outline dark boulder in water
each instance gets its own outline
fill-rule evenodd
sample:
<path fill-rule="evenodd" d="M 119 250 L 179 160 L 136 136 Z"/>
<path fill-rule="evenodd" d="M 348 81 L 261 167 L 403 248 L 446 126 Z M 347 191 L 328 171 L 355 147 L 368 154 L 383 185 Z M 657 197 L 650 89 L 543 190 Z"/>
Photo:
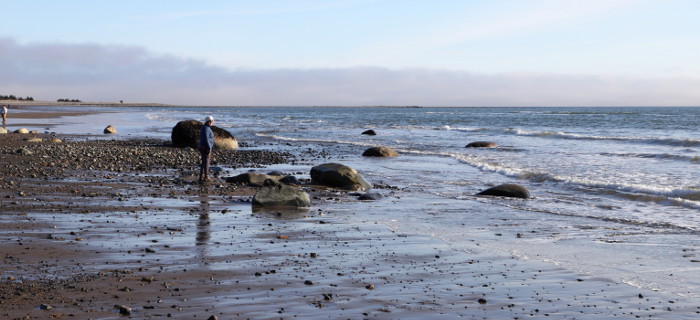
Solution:
<path fill-rule="evenodd" d="M 203 124 L 201 122 L 194 120 L 179 121 L 172 130 L 171 136 L 172 144 L 177 147 L 186 147 L 197 148 L 199 143 L 200 134 L 200 130 Z M 232 134 L 226 130 L 215 126 L 211 126 L 215 139 L 215 148 L 227 150 L 228 149 L 234 149 L 238 148 L 238 142 Z"/>
<path fill-rule="evenodd" d="M 367 130 L 361 133 L 364 135 L 372 135 L 372 136 L 376 135 L 376 132 L 375 131 L 370 129 L 371 130 Z"/>
<path fill-rule="evenodd" d="M 472 142 L 465 146 L 467 148 L 494 148 L 499 146 L 496 143 L 488 141 L 474 141 L 476 142 Z"/>
<path fill-rule="evenodd" d="M 398 153 L 392 149 L 384 146 L 380 146 L 378 147 L 373 147 L 368 149 L 362 154 L 363 156 L 374 157 L 394 157 L 398 156 Z"/>
<path fill-rule="evenodd" d="M 503 184 L 488 189 L 481 192 L 476 195 L 511 197 L 527 199 L 530 198 L 530 193 L 528 189 L 519 185 L 513 184 Z"/>

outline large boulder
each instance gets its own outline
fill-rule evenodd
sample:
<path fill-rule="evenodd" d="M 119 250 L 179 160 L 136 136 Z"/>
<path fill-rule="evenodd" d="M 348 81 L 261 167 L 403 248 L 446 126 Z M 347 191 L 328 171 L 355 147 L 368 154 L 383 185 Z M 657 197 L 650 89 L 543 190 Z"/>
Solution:
<path fill-rule="evenodd" d="M 252 206 L 279 207 L 311 207 L 311 202 L 307 193 L 298 187 L 286 184 L 278 184 L 269 180 L 263 184 L 265 185 L 254 196 L 252 202 Z"/>
<path fill-rule="evenodd" d="M 203 125 L 201 122 L 194 120 L 179 121 L 172 130 L 171 137 L 172 144 L 177 147 L 188 147 L 197 148 L 199 143 L 200 130 Z M 215 148 L 225 150 L 238 148 L 238 143 L 234 136 L 225 129 L 214 126 L 211 126 L 215 139 Z"/>
<path fill-rule="evenodd" d="M 28 134 L 29 132 L 29 130 L 25 128 L 22 128 L 15 130 L 14 133 L 23 134 Z"/>
<path fill-rule="evenodd" d="M 110 125 L 103 130 L 104 135 L 105 134 L 116 134 L 117 132 L 116 128 L 114 126 Z"/>
<path fill-rule="evenodd" d="M 7 129 L 0 127 L 0 134 L 7 134 L 9 131 Z"/>
<path fill-rule="evenodd" d="M 349 190 L 362 190 L 371 189 L 373 186 L 362 177 L 355 169 L 338 163 L 328 163 L 316 166 L 311 169 L 310 174 L 313 183 L 333 187 Z"/>
<path fill-rule="evenodd" d="M 530 198 L 530 193 L 528 189 L 519 185 L 513 184 L 503 184 L 488 189 L 481 192 L 476 195 L 494 196 L 507 197 L 511 197 L 527 199 Z"/>
<path fill-rule="evenodd" d="M 398 153 L 392 149 L 388 147 L 382 146 L 378 146 L 380 147 L 373 147 L 368 149 L 364 151 L 363 156 L 374 157 L 394 157 L 398 156 Z"/>
<path fill-rule="evenodd" d="M 464 147 L 468 148 L 494 148 L 499 146 L 496 143 L 488 141 L 477 141 L 469 143 Z"/>

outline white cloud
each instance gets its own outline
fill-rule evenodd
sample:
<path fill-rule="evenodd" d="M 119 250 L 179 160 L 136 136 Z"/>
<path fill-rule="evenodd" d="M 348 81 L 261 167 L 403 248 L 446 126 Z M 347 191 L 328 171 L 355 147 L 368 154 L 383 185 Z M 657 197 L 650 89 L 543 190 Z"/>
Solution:
<path fill-rule="evenodd" d="M 0 82 L 0 93 L 34 97 L 39 100 L 54 100 L 58 98 L 76 98 L 85 101 L 111 101 L 156 102 L 186 105 L 406 105 L 441 106 L 546 106 L 613 105 L 700 105 L 700 78 L 686 77 L 644 79 L 620 76 L 575 75 L 558 74 L 508 73 L 491 75 L 457 71 L 418 69 L 389 70 L 384 68 L 366 67 L 331 69 L 228 70 L 208 65 L 201 61 L 151 53 L 141 47 L 107 46 L 95 44 L 20 44 L 12 39 L 0 37 L 0 70 L 4 70 Z"/>
<path fill-rule="evenodd" d="M 426 25 L 423 32 L 406 35 L 402 37 L 391 39 L 357 48 L 351 63 L 356 65 L 361 64 L 402 65 L 415 61 L 428 52 L 442 52 L 447 48 L 485 40 L 501 39 L 509 36 L 547 32 L 569 26 L 588 23 L 614 11 L 639 3 L 641 0 L 591 0 L 587 1 L 569 0 L 540 0 L 527 2 L 512 2 L 492 1 L 463 7 L 460 12 L 452 12 L 445 15 L 444 20 L 436 25 Z M 469 52 L 459 48 L 463 56 L 470 56 Z M 480 12 L 477 16 L 472 11 Z"/>

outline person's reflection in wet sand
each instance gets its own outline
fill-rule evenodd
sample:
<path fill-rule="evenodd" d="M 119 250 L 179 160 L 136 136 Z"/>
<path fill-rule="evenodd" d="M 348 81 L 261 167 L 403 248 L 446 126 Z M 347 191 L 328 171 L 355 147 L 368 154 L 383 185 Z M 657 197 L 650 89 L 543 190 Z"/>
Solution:
<path fill-rule="evenodd" d="M 198 254 L 200 259 L 203 260 L 207 257 L 207 248 L 210 241 L 211 235 L 209 213 L 210 212 L 208 194 L 202 192 L 200 200 L 199 214 L 199 218 L 197 222 L 197 231 L 195 239 L 195 243 L 197 247 Z"/>

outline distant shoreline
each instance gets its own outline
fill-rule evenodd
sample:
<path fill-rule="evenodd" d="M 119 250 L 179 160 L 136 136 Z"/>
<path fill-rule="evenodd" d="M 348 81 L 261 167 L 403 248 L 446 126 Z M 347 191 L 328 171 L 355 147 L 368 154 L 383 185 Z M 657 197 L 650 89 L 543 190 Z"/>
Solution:
<path fill-rule="evenodd" d="M 0 100 L 0 105 L 21 106 L 94 106 L 101 107 L 99 106 L 110 107 L 182 107 L 177 105 L 171 105 L 159 103 L 129 103 L 107 102 L 69 102 L 47 101 L 36 101 L 4 100 Z"/>
<path fill-rule="evenodd" d="M 405 108 L 439 108 L 444 106 L 363 106 L 325 106 L 321 105 L 309 106 L 258 106 L 236 105 L 178 105 L 159 103 L 125 102 L 126 103 L 110 102 L 68 102 L 46 101 L 31 101 L 9 100 L 0 100 L 0 105 L 21 106 L 74 106 L 78 107 L 82 106 L 89 107 L 161 107 L 184 108 L 320 108 Z"/>
<path fill-rule="evenodd" d="M 632 106 L 628 105 L 618 106 L 414 106 L 399 106 L 383 105 L 369 106 L 315 105 L 304 106 L 286 105 L 257 106 L 255 105 L 179 105 L 159 103 L 131 102 L 126 102 L 122 103 L 116 102 L 69 102 L 47 101 L 0 100 L 0 106 L 4 105 L 15 106 L 25 106 L 29 107 L 36 106 L 69 106 L 79 107 L 83 106 L 88 107 L 157 107 L 180 108 L 394 108 L 398 109 L 443 108 L 667 108 L 698 108 L 700 105 L 696 106 Z"/>

